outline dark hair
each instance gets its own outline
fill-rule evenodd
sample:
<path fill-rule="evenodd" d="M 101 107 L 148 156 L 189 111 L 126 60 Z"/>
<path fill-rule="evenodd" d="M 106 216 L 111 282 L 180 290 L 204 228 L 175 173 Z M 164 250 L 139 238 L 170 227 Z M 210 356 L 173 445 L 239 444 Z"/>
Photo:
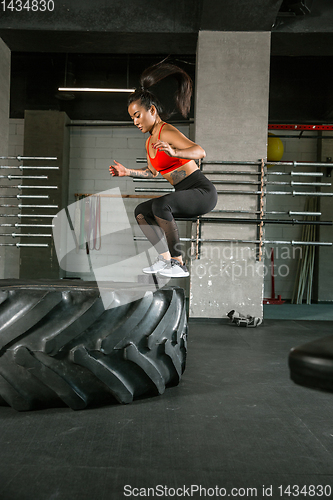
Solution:
<path fill-rule="evenodd" d="M 185 118 L 186 118 L 190 110 L 192 91 L 192 81 L 189 75 L 182 69 L 175 65 L 167 63 L 159 63 L 146 69 L 142 74 L 140 78 L 140 88 L 135 90 L 135 92 L 131 94 L 128 100 L 128 105 L 136 101 L 141 101 L 141 105 L 145 107 L 148 111 L 153 104 L 161 117 L 166 116 L 162 105 L 157 97 L 150 91 L 148 89 L 160 81 L 168 76 L 172 76 L 177 80 L 178 86 L 175 96 L 176 107 Z"/>

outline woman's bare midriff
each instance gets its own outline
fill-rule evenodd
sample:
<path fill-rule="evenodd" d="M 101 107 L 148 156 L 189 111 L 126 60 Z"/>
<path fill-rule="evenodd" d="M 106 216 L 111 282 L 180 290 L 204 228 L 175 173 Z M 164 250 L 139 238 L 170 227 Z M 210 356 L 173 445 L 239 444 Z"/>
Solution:
<path fill-rule="evenodd" d="M 187 177 L 195 171 L 198 170 L 198 166 L 194 160 L 189 160 L 189 162 L 183 165 L 177 169 L 165 174 L 162 174 L 164 178 L 168 180 L 172 185 L 175 185 Z"/>

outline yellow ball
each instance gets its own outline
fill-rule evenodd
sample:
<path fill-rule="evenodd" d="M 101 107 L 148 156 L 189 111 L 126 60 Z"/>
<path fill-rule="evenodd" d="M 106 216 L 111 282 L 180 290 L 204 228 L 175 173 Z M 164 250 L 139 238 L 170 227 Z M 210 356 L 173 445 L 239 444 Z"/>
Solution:
<path fill-rule="evenodd" d="M 282 142 L 281 139 L 273 134 L 268 134 L 267 158 L 267 161 L 280 161 L 283 155 L 284 151 L 284 147 Z"/>

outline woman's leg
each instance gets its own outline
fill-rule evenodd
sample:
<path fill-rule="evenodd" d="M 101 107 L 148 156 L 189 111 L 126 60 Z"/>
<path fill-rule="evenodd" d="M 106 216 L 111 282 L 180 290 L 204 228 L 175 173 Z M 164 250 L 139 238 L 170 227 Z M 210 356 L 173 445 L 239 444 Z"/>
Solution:
<path fill-rule="evenodd" d="M 168 247 L 163 230 L 159 225 L 154 216 L 152 210 L 152 204 L 154 199 L 142 203 L 137 206 L 135 210 L 135 216 L 138 224 L 143 233 L 154 247 L 155 247 L 158 253 L 164 255 L 165 253 L 169 253 Z"/>
<path fill-rule="evenodd" d="M 152 205 L 152 211 L 154 218 L 158 225 L 163 231 L 167 243 L 168 249 L 172 258 L 176 258 L 181 261 L 181 256 L 179 234 L 178 228 L 173 214 L 173 205 L 172 200 L 175 196 L 169 197 L 172 195 L 167 195 L 162 197 L 154 199 Z M 176 193 L 172 193 L 173 196 Z"/>
<path fill-rule="evenodd" d="M 167 195 L 156 198 L 143 203 L 138 206 L 135 213 L 137 221 L 145 235 L 163 257 L 168 260 L 170 256 L 181 264 L 183 264 L 178 228 L 174 217 L 194 217 L 205 214 L 215 207 L 217 200 L 217 195 L 216 190 L 212 183 L 201 174 L 200 170 L 195 173 L 197 180 L 195 187 L 189 178 L 184 179 L 181 184 L 184 189 L 180 189 L 176 187 L 176 191 Z M 189 275 L 186 269 L 185 275 Z"/>
<path fill-rule="evenodd" d="M 208 180 L 204 178 L 206 182 L 206 188 L 194 188 L 179 190 L 169 194 L 153 200 L 151 206 L 152 213 L 159 226 L 163 229 L 166 239 L 171 257 L 178 260 L 182 263 L 181 252 L 178 228 L 176 223 L 175 218 L 180 217 L 194 217 L 205 214 L 215 207 L 217 199 L 217 195 L 215 187 Z"/>

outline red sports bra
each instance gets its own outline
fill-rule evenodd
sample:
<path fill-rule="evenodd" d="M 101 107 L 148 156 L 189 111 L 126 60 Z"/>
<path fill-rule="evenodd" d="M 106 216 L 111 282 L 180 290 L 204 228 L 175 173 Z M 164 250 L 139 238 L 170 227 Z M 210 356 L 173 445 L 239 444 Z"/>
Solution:
<path fill-rule="evenodd" d="M 150 158 L 151 164 L 155 170 L 163 174 L 168 173 L 172 171 L 189 162 L 189 159 L 183 159 L 169 156 L 165 152 L 157 150 L 154 158 L 150 157 L 149 151 L 150 137 L 149 137 L 147 146 L 147 150 L 149 158 Z M 160 139 L 161 131 L 163 127 L 167 123 L 164 123 L 161 127 L 159 132 L 158 139 Z"/>

